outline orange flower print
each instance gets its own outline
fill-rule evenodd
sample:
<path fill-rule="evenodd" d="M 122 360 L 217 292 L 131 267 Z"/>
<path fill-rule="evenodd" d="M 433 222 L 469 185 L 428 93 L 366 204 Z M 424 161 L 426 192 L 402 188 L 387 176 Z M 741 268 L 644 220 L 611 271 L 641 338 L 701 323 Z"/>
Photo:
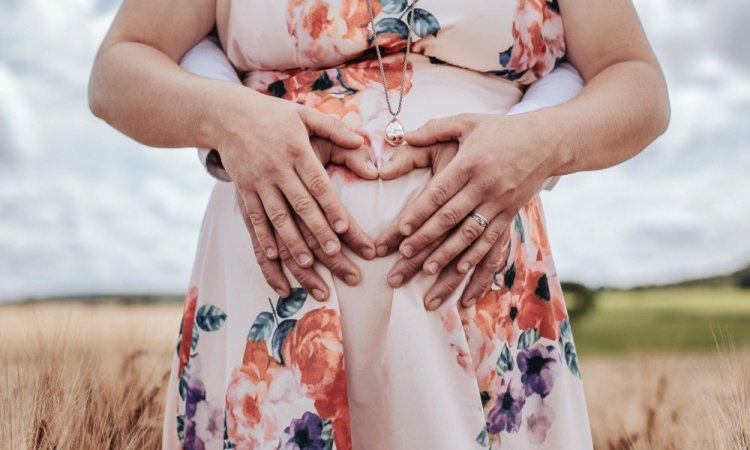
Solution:
<path fill-rule="evenodd" d="M 563 58 L 565 54 L 565 45 L 563 25 L 557 0 L 517 0 L 518 4 L 514 18 L 512 32 L 514 43 L 499 56 L 500 65 L 506 69 L 495 72 L 522 84 L 529 84 L 553 69 L 558 60 Z"/>
<path fill-rule="evenodd" d="M 336 2 L 321 0 L 290 0 L 287 9 L 287 31 L 294 43 L 299 59 L 300 66 L 315 67 L 322 65 L 333 66 L 335 61 L 342 63 L 361 53 L 368 47 L 368 32 L 369 14 L 366 2 L 355 0 L 343 0 Z M 383 9 L 379 1 L 373 1 L 373 12 L 376 16 Z"/>
<path fill-rule="evenodd" d="M 183 314 L 181 329 L 181 337 L 179 349 L 179 361 L 178 374 L 182 374 L 184 366 L 186 365 L 190 357 L 194 322 L 198 298 L 198 290 L 197 286 L 191 286 L 184 301 Z"/>
<path fill-rule="evenodd" d="M 545 227 L 545 222 L 543 208 L 541 201 L 538 195 L 537 195 L 523 207 L 523 213 L 528 219 L 530 225 L 529 230 L 530 236 L 532 241 L 537 248 L 542 251 L 543 256 L 547 258 L 551 257 L 552 253 L 547 233 Z"/>
<path fill-rule="evenodd" d="M 518 322 L 519 328 L 524 330 L 536 328 L 541 336 L 556 341 L 559 335 L 559 322 L 568 317 L 564 302 L 563 293 L 551 260 L 543 257 L 541 250 L 538 250 L 536 260 L 529 265 L 524 281 L 525 290 L 520 302 L 520 310 L 518 314 Z"/>
<path fill-rule="evenodd" d="M 298 373 L 302 384 L 306 389 L 307 396 L 313 400 L 316 410 L 321 416 L 332 420 L 335 440 L 337 448 L 344 449 L 350 444 L 348 414 L 348 406 L 344 365 L 342 333 L 338 312 L 330 308 L 321 307 L 308 312 L 298 320 L 294 328 L 285 339 L 282 351 L 284 363 Z"/>
<path fill-rule="evenodd" d="M 226 393 L 227 423 L 227 433 L 238 449 L 274 448 L 283 430 L 291 421 L 290 411 L 300 406 L 308 410 L 313 408 L 312 402 L 304 396 L 305 388 L 298 382 L 299 378 L 292 369 L 282 366 L 269 354 L 266 341 L 248 340 L 242 365 L 236 368 L 232 373 Z"/>
<path fill-rule="evenodd" d="M 307 295 L 301 290 L 288 300 L 280 299 L 273 311 L 260 313 L 246 343 L 242 364 L 233 371 L 226 394 L 228 436 L 236 448 L 278 448 L 280 439 L 286 439 L 290 429 L 300 425 L 299 411 L 306 411 L 331 427 L 336 448 L 343 450 L 351 449 L 346 380 L 344 366 L 342 333 L 338 313 L 335 309 L 323 307 L 307 311 L 297 319 L 288 318 L 301 309 Z M 268 341 L 269 333 L 276 333 L 284 329 L 289 331 Z M 279 317 L 286 319 L 279 324 L 275 319 Z"/>
<path fill-rule="evenodd" d="M 339 316 L 334 309 L 321 307 L 308 312 L 298 320 L 295 326 L 285 339 L 282 349 L 283 358 L 286 365 L 299 370 L 301 381 L 307 388 L 307 392 L 314 398 L 322 396 L 328 389 L 339 372 L 343 371 L 344 364 L 342 335 Z"/>
<path fill-rule="evenodd" d="M 462 324 L 461 318 L 456 308 L 444 308 L 440 310 L 440 315 L 443 328 L 446 333 L 451 351 L 455 353 L 457 363 L 464 371 L 468 375 L 475 377 L 475 371 L 469 351 L 467 340 Z"/>

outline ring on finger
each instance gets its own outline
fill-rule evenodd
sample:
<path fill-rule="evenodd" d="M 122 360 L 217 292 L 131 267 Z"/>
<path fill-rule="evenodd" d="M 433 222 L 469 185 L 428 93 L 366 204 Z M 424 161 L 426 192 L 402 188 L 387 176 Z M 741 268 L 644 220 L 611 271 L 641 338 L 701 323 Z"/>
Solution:
<path fill-rule="evenodd" d="M 483 228 L 486 228 L 489 222 L 487 218 L 481 214 L 477 212 L 473 212 L 469 215 Z"/>

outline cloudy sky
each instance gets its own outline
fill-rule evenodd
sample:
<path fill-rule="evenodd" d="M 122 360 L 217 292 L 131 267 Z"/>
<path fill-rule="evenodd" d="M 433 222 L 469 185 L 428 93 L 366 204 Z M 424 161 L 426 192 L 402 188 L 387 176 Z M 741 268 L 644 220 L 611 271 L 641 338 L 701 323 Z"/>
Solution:
<path fill-rule="evenodd" d="M 86 85 L 94 53 L 116 10 L 118 0 L 0 0 L 0 227 L 0 298 L 110 291 L 145 292 L 181 292 L 189 276 L 202 214 L 212 182 L 200 165 L 193 150 L 149 149 L 123 136 L 90 114 L 86 101 Z M 561 179 L 553 191 L 542 193 L 557 268 L 563 279 L 581 281 L 593 286 L 632 286 L 728 272 L 750 263 L 750 54 L 747 50 L 745 29 L 750 20 L 750 7 L 745 0 L 636 0 L 636 5 L 668 78 L 673 112 L 670 130 L 638 156 L 611 169 L 571 175 Z"/>

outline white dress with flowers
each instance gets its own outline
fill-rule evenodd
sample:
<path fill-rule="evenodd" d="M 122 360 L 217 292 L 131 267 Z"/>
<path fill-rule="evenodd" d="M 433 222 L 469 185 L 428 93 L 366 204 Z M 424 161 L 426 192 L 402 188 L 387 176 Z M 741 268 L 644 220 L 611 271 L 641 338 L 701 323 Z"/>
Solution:
<path fill-rule="evenodd" d="M 456 305 L 461 288 L 436 311 L 426 311 L 421 300 L 436 278 L 421 273 L 398 289 L 390 289 L 384 280 L 397 255 L 366 261 L 343 249 L 362 271 L 362 282 L 353 288 L 333 277 L 324 266 L 315 268 L 332 289 L 329 301 L 320 304 L 297 286 L 289 298 L 281 298 L 265 283 L 235 199 L 233 182 L 216 181 L 205 213 L 172 366 L 164 416 L 163 449 L 337 449 L 341 450 L 590 449 L 592 444 L 576 352 L 565 303 L 550 248 L 540 193 L 553 187 L 558 177 L 551 177 L 519 212 L 499 243 L 503 259 L 490 290 L 468 310 Z M 224 54 L 246 87 L 334 114 L 368 135 L 374 161 L 385 161 L 393 150 L 384 144 L 383 127 L 389 119 L 372 40 L 368 38 L 367 2 L 351 0 L 217 0 L 217 32 Z M 524 112 L 518 101 L 547 80 L 545 76 L 566 66 L 562 22 L 556 1 L 530 0 L 420 0 L 415 14 L 414 45 L 407 72 L 403 110 L 399 117 L 406 128 L 415 128 L 430 119 L 467 112 L 503 114 Z M 377 237 L 430 179 L 430 169 L 419 169 L 395 180 L 362 180 L 338 165 L 327 169 L 345 206 L 370 236 Z M 407 0 L 373 0 L 390 89 L 397 95 L 405 36 Z M 564 102 L 568 93 L 548 96 Z M 546 106 L 542 100 L 527 109 Z M 192 52 L 182 63 L 188 68 Z"/>

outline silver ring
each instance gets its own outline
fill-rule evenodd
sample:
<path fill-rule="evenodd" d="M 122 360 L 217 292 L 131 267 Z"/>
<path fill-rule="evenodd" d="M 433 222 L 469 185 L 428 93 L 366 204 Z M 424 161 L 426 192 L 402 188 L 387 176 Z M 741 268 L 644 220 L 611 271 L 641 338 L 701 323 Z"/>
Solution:
<path fill-rule="evenodd" d="M 488 225 L 488 220 L 482 215 L 476 212 L 471 212 L 471 217 L 476 220 L 479 225 L 484 228 Z"/>

